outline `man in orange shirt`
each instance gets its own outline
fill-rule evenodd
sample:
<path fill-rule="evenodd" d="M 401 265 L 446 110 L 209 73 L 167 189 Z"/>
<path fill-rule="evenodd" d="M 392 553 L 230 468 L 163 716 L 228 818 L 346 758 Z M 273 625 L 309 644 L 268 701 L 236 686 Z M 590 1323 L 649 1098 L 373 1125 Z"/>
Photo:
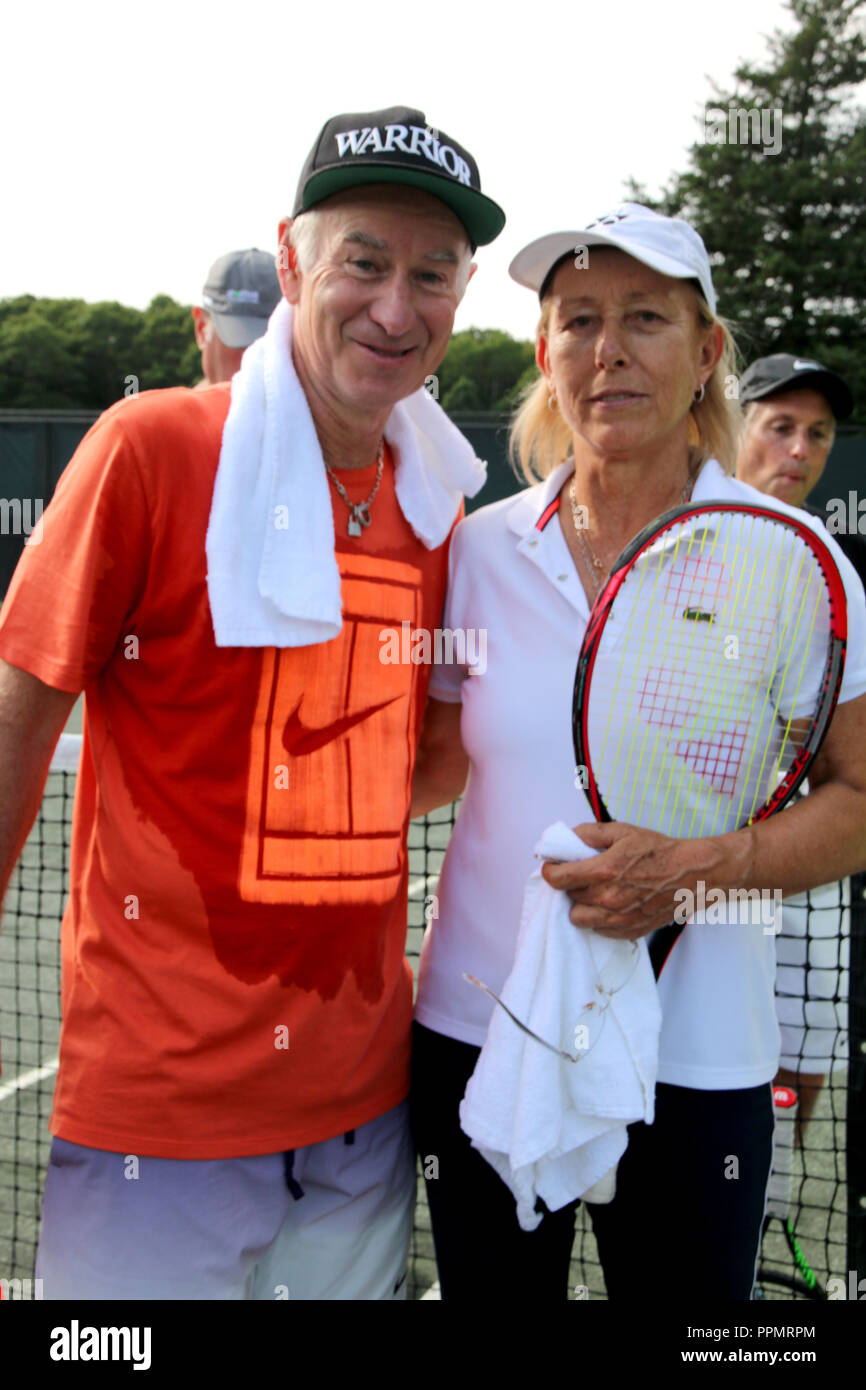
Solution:
<path fill-rule="evenodd" d="M 51 752 L 77 692 L 86 692 L 84 738 L 73 826 L 70 899 L 63 923 L 63 1028 L 37 1271 L 47 1298 L 387 1298 L 403 1296 L 415 1178 L 406 1114 L 412 977 L 404 957 L 409 793 L 430 667 L 384 660 L 382 633 L 435 627 L 442 613 L 449 538 L 463 501 L 482 485 L 483 467 L 422 386 L 443 358 L 477 245 L 494 240 L 505 217 L 482 192 L 475 160 L 413 109 L 336 116 L 323 127 L 302 173 L 292 217 L 280 223 L 279 276 L 284 299 L 230 389 L 153 391 L 119 403 L 97 421 L 72 460 L 43 519 L 41 545 L 26 548 L 0 615 L 0 764 L 6 776 L 0 819 L 0 886 L 4 886 L 37 809 Z"/>

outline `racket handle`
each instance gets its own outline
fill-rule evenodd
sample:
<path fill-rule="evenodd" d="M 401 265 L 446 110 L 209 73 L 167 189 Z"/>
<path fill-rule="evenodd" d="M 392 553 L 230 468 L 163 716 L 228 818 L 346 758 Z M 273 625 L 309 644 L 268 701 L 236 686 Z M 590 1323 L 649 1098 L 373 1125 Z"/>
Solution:
<path fill-rule="evenodd" d="M 676 942 L 684 929 L 685 924 L 673 923 L 657 929 L 653 934 L 648 950 L 651 965 L 656 981 L 660 977 L 663 968 Z"/>
<path fill-rule="evenodd" d="M 767 1214 L 777 1216 L 784 1221 L 790 1214 L 793 1202 L 794 1169 L 794 1141 L 798 1108 L 798 1094 L 791 1087 L 776 1085 L 773 1089 L 774 1111 L 775 1122 L 773 1144 L 773 1163 L 768 1189 Z"/>

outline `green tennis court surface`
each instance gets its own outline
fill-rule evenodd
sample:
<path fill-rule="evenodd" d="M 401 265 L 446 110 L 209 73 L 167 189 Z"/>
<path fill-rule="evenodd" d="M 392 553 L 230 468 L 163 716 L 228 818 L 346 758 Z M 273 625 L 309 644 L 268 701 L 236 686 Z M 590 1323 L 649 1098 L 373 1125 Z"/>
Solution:
<path fill-rule="evenodd" d="M 0 1279 L 29 1279 L 33 1277 L 43 1176 L 50 1142 L 47 1126 L 54 1086 L 59 1026 L 59 926 L 66 889 L 66 862 L 78 743 L 63 736 L 46 788 L 40 813 L 9 887 L 0 942 L 0 1033 L 3 1071 L 0 1080 Z M 846 1075 L 841 1070 L 828 1078 L 807 1134 L 806 1148 L 795 1160 L 795 1229 L 801 1247 L 822 1288 L 829 1276 L 846 1274 Z M 415 967 L 432 896 L 453 825 L 453 808 L 444 808 L 410 827 L 410 890 L 407 954 Z M 408 1293 L 413 1298 L 437 1298 L 436 1270 L 423 1182 L 420 1176 Z M 571 1297 L 604 1298 L 604 1284 L 584 1209 L 579 1210 L 571 1276 Z M 777 1221 L 764 1239 L 761 1265 L 791 1274 L 795 1266 Z M 652 1251 L 635 1250 L 635 1297 L 640 1299 L 652 1270 Z M 792 1294 L 766 1286 L 766 1297 L 790 1298 Z M 486 1277 L 495 1282 L 499 1272 L 490 1268 Z"/>

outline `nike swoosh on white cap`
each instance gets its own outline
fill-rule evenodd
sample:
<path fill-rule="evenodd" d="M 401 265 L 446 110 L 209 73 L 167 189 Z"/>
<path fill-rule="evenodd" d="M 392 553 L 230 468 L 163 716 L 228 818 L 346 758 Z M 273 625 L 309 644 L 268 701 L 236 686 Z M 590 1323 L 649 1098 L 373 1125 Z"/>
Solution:
<path fill-rule="evenodd" d="M 793 363 L 794 370 L 811 369 L 823 370 L 819 363 L 795 359 Z"/>

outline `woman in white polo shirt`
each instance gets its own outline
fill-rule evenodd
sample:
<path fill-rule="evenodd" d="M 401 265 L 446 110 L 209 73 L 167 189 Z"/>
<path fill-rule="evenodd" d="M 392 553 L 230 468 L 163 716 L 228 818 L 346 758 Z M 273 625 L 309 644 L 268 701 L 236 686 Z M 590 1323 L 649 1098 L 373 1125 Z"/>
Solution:
<path fill-rule="evenodd" d="M 570 713 L 576 657 L 592 604 L 615 557 L 647 522 L 687 498 L 768 500 L 730 477 L 740 415 L 725 386 L 733 377 L 733 342 L 717 318 L 708 255 L 693 228 L 626 203 L 579 231 L 546 236 L 526 247 L 511 264 L 512 277 L 539 293 L 542 311 L 536 346 L 541 376 L 514 421 L 513 444 L 530 488 L 467 517 L 453 536 L 445 626 L 486 634 L 485 667 L 440 666 L 434 672 L 417 767 L 413 815 L 454 799 L 468 785 L 437 889 L 438 911 L 428 929 L 421 956 L 413 1070 L 413 1124 L 424 1163 L 443 1298 L 546 1300 L 566 1297 L 575 1208 L 546 1214 L 536 1232 L 520 1231 L 510 1191 L 459 1130 L 458 1107 L 486 1034 L 493 1003 L 462 979 L 467 970 L 500 992 L 512 967 L 525 881 L 534 867 L 533 847 L 543 829 L 557 819 L 576 826 L 614 872 L 599 886 L 598 860 L 544 868 L 549 883 L 572 893 L 574 926 L 635 938 L 673 920 L 677 888 L 761 886 L 795 892 L 856 870 L 866 862 L 866 619 L 862 587 L 841 552 L 834 549 L 849 597 L 849 648 L 841 699 L 804 802 L 768 823 L 724 837 L 675 842 L 633 827 L 596 825 L 575 777 Z M 729 1300 L 750 1297 L 771 1159 L 773 1115 L 770 1084 L 778 1064 L 773 937 L 755 925 L 687 927 L 659 980 L 663 1017 L 655 1124 L 632 1126 L 613 1204 L 590 1207 L 610 1298 L 645 1297 L 647 1273 L 667 1296 L 700 1267 L 703 1294 Z"/>

